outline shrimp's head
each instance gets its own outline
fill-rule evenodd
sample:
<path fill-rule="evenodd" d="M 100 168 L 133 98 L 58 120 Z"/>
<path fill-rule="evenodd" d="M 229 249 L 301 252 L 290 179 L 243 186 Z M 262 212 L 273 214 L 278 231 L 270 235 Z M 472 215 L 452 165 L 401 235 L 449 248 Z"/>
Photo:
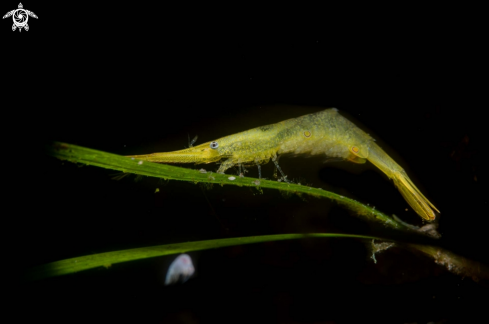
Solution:
<path fill-rule="evenodd" d="M 184 150 L 175 152 L 175 153 L 180 152 L 185 152 L 192 161 L 187 162 L 200 163 L 208 163 L 220 161 L 221 158 L 225 158 L 220 153 L 218 148 L 219 146 L 216 141 L 211 141 L 213 142 L 209 142 Z"/>

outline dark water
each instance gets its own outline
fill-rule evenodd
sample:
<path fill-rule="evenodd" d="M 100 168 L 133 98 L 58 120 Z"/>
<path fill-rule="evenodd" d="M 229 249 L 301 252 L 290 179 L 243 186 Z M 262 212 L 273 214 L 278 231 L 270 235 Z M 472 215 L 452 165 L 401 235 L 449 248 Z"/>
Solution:
<path fill-rule="evenodd" d="M 396 236 L 396 234 L 363 222 L 329 201 L 296 197 L 284 198 L 280 193 L 265 189 L 263 195 L 252 189 L 226 186 L 203 190 L 198 184 L 179 182 L 159 183 L 157 179 L 127 177 L 118 181 L 110 179 L 116 172 L 64 163 L 43 155 L 41 147 L 46 141 L 57 140 L 124 155 L 182 149 L 197 134 L 198 144 L 237 132 L 335 106 L 368 130 L 405 169 L 424 194 L 441 210 L 439 229 L 443 247 L 487 264 L 487 183 L 485 122 L 482 117 L 487 99 L 481 100 L 482 87 L 474 78 L 481 70 L 477 45 L 447 29 L 436 33 L 435 42 L 427 31 L 417 32 L 400 26 L 390 31 L 372 26 L 348 31 L 345 19 L 324 25 L 324 20 L 305 19 L 304 25 L 293 19 L 247 18 L 236 24 L 233 17 L 217 19 L 182 13 L 181 19 L 172 19 L 174 12 L 165 7 L 142 23 L 132 7 L 116 6 L 98 10 L 110 12 L 111 24 L 99 22 L 88 5 L 70 8 L 70 28 L 60 28 L 54 16 L 61 14 L 60 9 L 38 5 L 32 9 L 41 19 L 32 22 L 29 33 L 15 34 L 3 25 L 2 36 L 19 49 L 14 59 L 29 66 L 27 82 L 11 67 L 12 86 L 6 92 L 13 100 L 5 113 L 4 137 L 23 158 L 12 188 L 15 213 L 9 212 L 3 227 L 8 260 L 12 260 L 11 281 L 15 286 L 12 300 L 19 309 L 18 318 L 70 322 L 76 319 L 176 323 L 257 322 L 306 323 L 357 323 L 365 320 L 385 323 L 466 323 L 484 313 L 476 304 L 487 299 L 487 286 L 450 273 L 423 256 L 395 248 L 378 255 L 374 265 L 365 246 L 358 241 L 327 239 L 250 245 L 193 253 L 198 275 L 184 285 L 168 288 L 161 285 L 170 257 L 112 266 L 110 270 L 98 269 L 81 274 L 34 283 L 17 283 L 15 275 L 30 266 L 85 254 L 184 241 L 282 233 L 333 232 Z M 281 165 L 290 178 L 348 196 L 414 224 L 423 224 L 389 181 L 371 165 L 325 164 L 321 158 L 282 158 Z M 269 164 L 262 169 L 264 177 L 272 178 L 273 168 Z M 257 170 L 251 167 L 249 175 L 257 177 Z M 218 165 L 206 165 L 206 169 L 214 171 Z M 6 162 L 18 155 L 7 155 Z"/>

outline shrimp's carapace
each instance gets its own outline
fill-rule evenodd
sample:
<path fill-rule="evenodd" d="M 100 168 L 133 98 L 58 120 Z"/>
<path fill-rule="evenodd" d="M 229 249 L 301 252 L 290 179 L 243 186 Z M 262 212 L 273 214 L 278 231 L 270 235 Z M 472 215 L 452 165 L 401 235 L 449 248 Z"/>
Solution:
<path fill-rule="evenodd" d="M 255 128 L 182 150 L 170 152 L 131 156 L 140 160 L 164 163 L 206 163 L 217 162 L 224 159 L 217 172 L 222 173 L 234 165 L 259 164 L 267 163 L 271 158 L 283 176 L 282 170 L 278 167 L 277 156 L 284 153 L 317 155 L 321 154 L 329 157 L 345 159 L 357 163 L 364 163 L 367 159 L 393 180 L 396 186 L 409 204 L 423 218 L 429 220 L 435 219 L 435 211 L 439 212 L 436 208 L 419 190 L 411 181 L 404 170 L 378 146 L 370 136 L 344 117 L 339 114 L 335 107 L 318 112 L 272 124 Z"/>

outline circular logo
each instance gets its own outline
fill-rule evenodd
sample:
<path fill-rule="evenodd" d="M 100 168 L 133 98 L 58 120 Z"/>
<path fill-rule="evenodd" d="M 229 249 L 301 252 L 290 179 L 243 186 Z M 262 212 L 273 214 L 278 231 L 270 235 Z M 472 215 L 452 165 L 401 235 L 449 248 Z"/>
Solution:
<path fill-rule="evenodd" d="M 14 23 L 17 27 L 24 27 L 27 23 L 28 19 L 28 15 L 26 11 L 22 9 L 18 9 L 13 13 L 13 17 Z"/>

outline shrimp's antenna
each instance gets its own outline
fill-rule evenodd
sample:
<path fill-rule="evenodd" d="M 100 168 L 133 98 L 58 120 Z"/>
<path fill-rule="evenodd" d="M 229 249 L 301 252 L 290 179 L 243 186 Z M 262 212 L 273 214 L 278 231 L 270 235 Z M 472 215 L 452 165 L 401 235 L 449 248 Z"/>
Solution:
<path fill-rule="evenodd" d="M 189 141 L 189 148 L 194 146 L 192 145 L 197 141 L 198 137 L 198 135 L 196 135 L 192 140 L 191 142 L 189 137 L 188 135 Z"/>

